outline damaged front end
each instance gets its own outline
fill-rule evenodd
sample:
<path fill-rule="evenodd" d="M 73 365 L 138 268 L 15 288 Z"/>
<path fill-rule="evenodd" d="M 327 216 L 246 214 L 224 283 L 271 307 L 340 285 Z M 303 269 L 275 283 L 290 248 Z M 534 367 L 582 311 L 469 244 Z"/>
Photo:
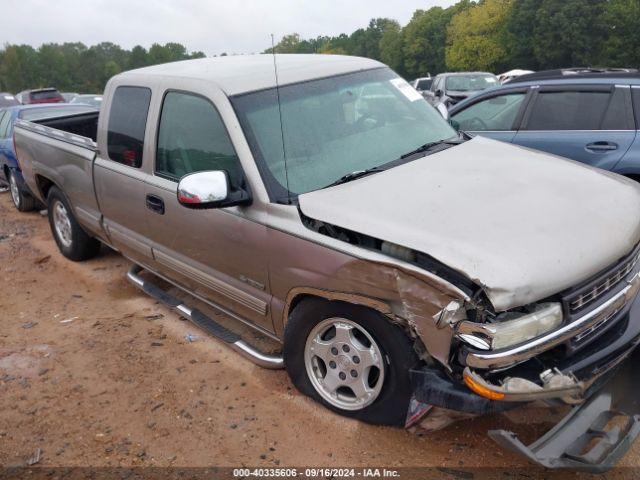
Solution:
<path fill-rule="evenodd" d="M 493 431 L 488 435 L 503 447 L 525 455 L 530 460 L 549 468 L 571 467 L 597 472 L 611 468 L 630 446 L 640 432 L 640 406 L 638 402 L 621 405 L 620 400 L 636 397 L 638 375 L 628 360 L 640 342 L 640 254 L 637 248 L 633 253 L 580 287 L 563 293 L 547 302 L 499 315 L 472 316 L 463 307 L 443 309 L 440 314 L 454 331 L 457 342 L 447 373 L 426 367 L 411 371 L 414 395 L 408 416 L 408 426 L 420 423 L 427 428 L 444 427 L 443 411 L 455 411 L 470 415 L 497 413 L 528 403 L 542 401 L 550 405 L 574 405 L 569 415 L 536 442 L 526 447 L 513 432 Z M 455 420 L 459 413 L 448 416 Z"/>

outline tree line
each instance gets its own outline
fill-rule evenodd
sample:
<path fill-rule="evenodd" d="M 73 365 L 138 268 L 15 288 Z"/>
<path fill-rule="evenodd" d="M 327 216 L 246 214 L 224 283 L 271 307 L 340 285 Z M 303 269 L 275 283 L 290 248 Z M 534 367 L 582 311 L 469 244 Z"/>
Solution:
<path fill-rule="evenodd" d="M 542 69 L 579 66 L 640 67 L 640 0 L 460 0 L 449 8 L 435 7 L 425 10 L 416 10 L 407 25 L 401 26 L 397 21 L 387 18 L 372 19 L 367 26 L 351 33 L 305 39 L 296 33 L 286 34 L 275 47 L 276 53 L 319 53 L 363 56 L 383 61 L 407 79 L 445 71 L 484 70 L 498 73 L 514 68 L 538 70 Z M 28 45 L 6 45 L 0 51 L 0 91 L 16 92 L 28 88 L 54 86 L 63 91 L 101 92 L 110 77 L 122 71 L 149 65 L 206 56 L 201 52 L 190 52 L 179 43 L 153 44 L 148 50 L 141 46 L 126 50 L 115 44 L 105 42 L 88 47 L 81 43 L 46 43 L 36 49 Z"/>
<path fill-rule="evenodd" d="M 312 39 L 304 39 L 294 33 L 285 36 L 275 47 L 276 53 L 331 53 L 363 56 L 382 61 L 407 78 L 411 78 L 448 71 L 480 70 L 498 73 L 515 68 L 536 70 L 577 66 L 640 67 L 640 0 L 461 0 L 449 8 L 433 7 L 427 10 L 416 10 L 408 24 L 403 27 L 396 21 L 388 18 L 373 18 L 366 28 L 361 28 L 348 35 L 322 36 Z"/>
<path fill-rule="evenodd" d="M 25 89 L 52 86 L 64 91 L 87 93 L 101 93 L 107 81 L 110 77 L 123 71 L 156 64 L 188 59 L 206 57 L 202 51 L 189 53 L 185 47 L 179 43 L 153 44 L 148 50 L 141 46 L 135 46 L 129 51 L 113 43 L 105 42 L 88 47 L 81 42 L 75 43 L 46 43 L 37 48 L 27 45 L 5 45 L 0 52 L 0 91 L 18 92 Z"/>

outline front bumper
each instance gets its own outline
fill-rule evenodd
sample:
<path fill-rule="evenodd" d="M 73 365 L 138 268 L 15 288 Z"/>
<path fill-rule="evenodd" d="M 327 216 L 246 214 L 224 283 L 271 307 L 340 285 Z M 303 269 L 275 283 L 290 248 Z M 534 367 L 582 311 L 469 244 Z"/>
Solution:
<path fill-rule="evenodd" d="M 600 328 L 604 330 L 607 326 L 615 323 L 631 310 L 629 306 L 636 297 L 640 289 L 640 272 L 636 271 L 634 276 L 629 279 L 624 287 L 608 300 L 578 319 L 562 327 L 547 334 L 520 345 L 494 352 L 469 349 L 462 349 L 460 357 L 461 363 L 471 368 L 484 369 L 494 369 L 506 367 L 520 363 L 562 344 L 579 335 L 585 335 Z"/>

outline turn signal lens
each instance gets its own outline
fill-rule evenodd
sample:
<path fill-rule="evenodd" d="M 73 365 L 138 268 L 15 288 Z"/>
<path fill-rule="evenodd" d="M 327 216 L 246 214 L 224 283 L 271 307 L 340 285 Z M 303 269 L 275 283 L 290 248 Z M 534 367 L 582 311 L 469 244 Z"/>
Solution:
<path fill-rule="evenodd" d="M 498 392 L 493 391 L 481 384 L 477 382 L 472 378 L 470 376 L 464 375 L 464 381 L 467 386 L 475 393 L 485 398 L 492 400 L 500 400 L 504 399 L 505 395 L 504 393 Z"/>

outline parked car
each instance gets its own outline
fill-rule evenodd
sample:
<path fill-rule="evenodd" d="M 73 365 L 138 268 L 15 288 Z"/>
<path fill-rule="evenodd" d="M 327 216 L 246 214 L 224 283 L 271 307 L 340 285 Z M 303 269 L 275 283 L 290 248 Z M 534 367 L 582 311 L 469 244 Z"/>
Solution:
<path fill-rule="evenodd" d="M 472 135 L 479 135 L 551 153 L 640 180 L 640 137 L 637 130 L 640 125 L 640 72 L 590 72 L 582 73 L 559 71 L 540 72 L 519 77 L 498 88 L 486 91 L 453 107 L 449 112 L 451 120 L 461 129 Z"/>
<path fill-rule="evenodd" d="M 513 69 L 498 75 L 498 80 L 499 78 L 500 83 L 505 83 L 511 80 L 520 76 L 530 74 L 535 72 L 531 70 Z"/>
<path fill-rule="evenodd" d="M 0 108 L 3 108 L 20 104 L 13 94 L 6 92 L 0 92 Z"/>
<path fill-rule="evenodd" d="M 61 94 L 64 99 L 65 103 L 69 103 L 80 94 L 73 92 L 62 92 Z"/>
<path fill-rule="evenodd" d="M 96 94 L 81 94 L 83 95 L 78 95 L 73 99 L 72 99 L 70 103 L 75 104 L 82 104 L 89 105 L 95 108 L 100 109 L 102 104 L 103 99 L 102 95 Z"/>
<path fill-rule="evenodd" d="M 37 206 L 37 202 L 29 188 L 25 185 L 21 170 L 16 157 L 13 134 L 14 122 L 19 119 L 27 120 L 43 125 L 53 125 L 64 128 L 80 135 L 91 135 L 91 130 L 79 129 L 77 124 L 87 116 L 97 119 L 97 113 L 95 108 L 82 105 L 61 105 L 37 104 L 35 105 L 21 105 L 0 109 L 0 181 L 9 185 L 12 201 L 17 209 L 24 212 L 32 210 Z M 93 128 L 97 128 L 97 123 Z"/>
<path fill-rule="evenodd" d="M 425 77 L 418 78 L 412 81 L 411 84 L 414 88 L 424 96 L 425 92 L 429 91 L 432 84 L 432 78 L 429 74 Z"/>
<path fill-rule="evenodd" d="M 425 94 L 426 100 L 434 106 L 441 104 L 445 107 L 449 108 L 464 99 L 488 88 L 494 87 L 499 84 L 498 78 L 493 74 L 485 72 L 458 72 L 456 73 L 443 73 L 434 77 L 431 87 Z"/>
<path fill-rule="evenodd" d="M 18 93 L 16 96 L 20 103 L 25 105 L 29 104 L 48 103 L 64 103 L 65 99 L 56 88 L 41 88 L 43 89 L 27 90 Z"/>
<path fill-rule="evenodd" d="M 96 255 L 102 242 L 115 248 L 136 264 L 127 275 L 132 283 L 261 366 L 286 369 L 297 389 L 338 413 L 372 423 L 408 426 L 437 412 L 445 418 L 455 410 L 470 414 L 493 413 L 534 401 L 576 405 L 570 416 L 543 438 L 544 451 L 526 447 L 509 431 L 492 432 L 492 439 L 543 464 L 601 471 L 612 466 L 638 435 L 637 405 L 623 408 L 614 403 L 618 395 L 635 395 L 636 384 L 618 366 L 628 359 L 640 339 L 640 185 L 623 178 L 501 142 L 457 133 L 409 84 L 376 60 L 334 55 L 277 55 L 279 85 L 274 78 L 272 55 L 195 59 L 125 72 L 109 79 L 96 133 L 87 138 L 18 119 L 15 130 L 17 153 L 27 184 L 39 200 L 47 203 L 52 234 L 62 254 L 76 262 Z M 282 355 L 258 351 L 233 332 L 169 294 L 140 271 L 151 272 L 284 344 Z M 601 435 L 603 419 L 615 417 L 626 424 Z M 581 445 L 590 439 L 601 456 L 581 456 Z"/>

